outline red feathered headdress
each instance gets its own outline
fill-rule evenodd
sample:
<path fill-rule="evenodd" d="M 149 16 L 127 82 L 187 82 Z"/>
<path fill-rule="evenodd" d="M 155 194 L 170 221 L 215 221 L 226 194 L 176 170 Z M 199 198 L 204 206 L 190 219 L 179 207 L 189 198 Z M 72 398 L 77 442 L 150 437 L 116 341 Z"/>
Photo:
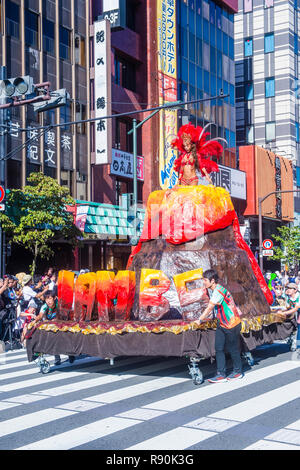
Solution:
<path fill-rule="evenodd" d="M 205 132 L 205 130 L 211 123 L 208 124 L 203 128 L 199 126 L 195 127 L 190 123 L 189 124 L 181 126 L 176 137 L 171 144 L 173 148 L 177 148 L 179 151 L 179 157 L 175 160 L 174 165 L 175 171 L 180 171 L 182 159 L 187 152 L 184 147 L 184 139 L 189 138 L 196 146 L 197 155 L 202 176 L 204 176 L 202 169 L 205 168 L 208 174 L 214 171 L 219 171 L 219 168 L 216 162 L 212 161 L 209 157 L 213 156 L 220 157 L 223 151 L 223 147 L 219 141 L 223 141 L 227 144 L 226 140 L 222 138 L 216 138 L 209 140 L 206 138 L 211 134 L 209 132 Z"/>

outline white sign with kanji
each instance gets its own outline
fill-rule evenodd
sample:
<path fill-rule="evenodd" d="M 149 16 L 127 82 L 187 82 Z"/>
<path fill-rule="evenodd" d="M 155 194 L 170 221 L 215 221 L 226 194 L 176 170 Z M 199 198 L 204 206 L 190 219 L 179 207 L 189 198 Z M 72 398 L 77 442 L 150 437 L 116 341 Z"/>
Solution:
<path fill-rule="evenodd" d="M 100 119 L 95 121 L 95 164 L 104 164 L 111 163 L 112 131 L 112 119 L 101 119 L 101 118 L 112 114 L 111 105 L 111 37 L 110 22 L 106 19 L 94 22 L 94 64 L 95 76 L 94 80 L 95 88 L 95 117 Z"/>

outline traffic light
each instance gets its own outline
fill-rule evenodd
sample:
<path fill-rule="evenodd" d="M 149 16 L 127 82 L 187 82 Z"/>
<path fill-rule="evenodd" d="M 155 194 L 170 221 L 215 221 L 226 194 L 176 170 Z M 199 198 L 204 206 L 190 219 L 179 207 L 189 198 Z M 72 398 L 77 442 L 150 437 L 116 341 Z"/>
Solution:
<path fill-rule="evenodd" d="M 0 98 L 11 98 L 17 96 L 28 95 L 33 93 L 34 91 L 33 78 L 29 76 L 25 76 L 21 77 L 6 79 L 0 81 Z"/>

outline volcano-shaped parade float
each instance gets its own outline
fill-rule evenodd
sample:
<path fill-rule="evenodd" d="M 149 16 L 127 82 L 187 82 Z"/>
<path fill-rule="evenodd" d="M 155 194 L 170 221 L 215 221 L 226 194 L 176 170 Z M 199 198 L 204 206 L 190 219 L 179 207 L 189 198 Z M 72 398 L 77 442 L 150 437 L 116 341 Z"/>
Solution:
<path fill-rule="evenodd" d="M 223 153 L 222 139 L 208 139 L 207 129 L 188 124 L 181 127 L 171 146 L 179 151 L 173 167 L 178 173 L 178 184 L 170 189 L 153 191 L 148 198 L 143 230 L 137 245 L 133 247 L 126 269 L 115 274 L 112 270 L 81 274 L 74 281 L 74 271 L 60 271 L 58 281 L 58 316 L 53 320 L 40 322 L 28 329 L 27 349 L 29 361 L 35 360 L 36 354 L 48 354 L 87 355 L 110 359 L 120 356 L 162 356 L 189 357 L 189 371 L 195 384 L 201 384 L 204 379 L 198 364 L 201 359 L 215 359 L 214 340 L 217 322 L 214 315 L 200 322 L 199 317 L 209 303 L 209 293 L 203 285 L 203 271 L 214 269 L 225 287 L 230 292 L 239 311 L 241 322 L 240 346 L 242 354 L 251 366 L 253 360 L 251 353 L 258 345 L 288 338 L 295 329 L 295 323 L 270 308 L 273 298 L 253 254 L 241 235 L 238 219 L 228 191 L 212 184 L 210 176 L 212 171 L 218 171 L 218 164 L 210 158 L 219 156 Z M 199 184 L 199 172 L 206 179 L 208 184 Z"/>

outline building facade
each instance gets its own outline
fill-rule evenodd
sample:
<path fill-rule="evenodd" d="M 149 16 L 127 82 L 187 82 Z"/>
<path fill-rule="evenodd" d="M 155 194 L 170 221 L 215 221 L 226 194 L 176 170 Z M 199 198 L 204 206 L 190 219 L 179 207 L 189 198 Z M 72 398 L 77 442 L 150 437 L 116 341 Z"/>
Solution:
<path fill-rule="evenodd" d="M 212 0 L 177 0 L 178 41 L 178 88 L 179 98 L 186 101 L 198 99 L 207 100 L 197 104 L 189 106 L 189 118 L 194 124 L 203 126 L 210 122 L 214 124 L 208 129 L 212 137 L 220 136 L 226 139 L 229 143 L 220 163 L 236 168 L 236 158 L 235 154 L 236 142 L 235 101 L 234 33 L 234 16 L 237 11 L 237 2 L 216 2 Z M 218 96 L 221 92 L 229 97 L 222 99 L 210 100 L 211 97 Z"/>
<path fill-rule="evenodd" d="M 239 0 L 239 10 L 235 18 L 235 52 L 236 74 L 236 126 L 237 146 L 254 145 L 262 146 L 292 161 L 294 166 L 294 189 L 300 189 L 296 168 L 300 166 L 299 101 L 299 6 L 297 1 L 279 0 Z M 300 198 L 295 196 L 295 221 L 299 217 L 300 207 Z"/>
<path fill-rule="evenodd" d="M 89 45 L 87 40 L 89 28 L 87 20 L 87 3 L 82 0 L 50 1 L 40 0 L 2 0 L 1 5 L 1 64 L 5 67 L 6 79 L 21 76 L 32 76 L 34 85 L 50 81 L 50 90 L 53 94 L 56 90 L 65 89 L 68 93 L 70 98 L 65 106 L 40 113 L 36 112 L 31 104 L 9 108 L 8 117 L 9 131 L 7 135 L 7 153 L 13 150 L 30 138 L 33 138 L 30 143 L 21 150 L 13 154 L 7 161 L 7 174 L 6 178 L 7 188 L 19 188 L 25 185 L 29 174 L 33 171 L 43 171 L 46 175 L 56 178 L 61 184 L 69 187 L 72 196 L 79 199 L 89 199 L 89 158 L 87 154 L 88 126 L 84 125 L 53 128 L 39 138 L 36 127 L 41 125 L 45 126 L 87 118 L 88 102 L 87 92 L 88 86 L 88 70 L 86 62 Z"/>

